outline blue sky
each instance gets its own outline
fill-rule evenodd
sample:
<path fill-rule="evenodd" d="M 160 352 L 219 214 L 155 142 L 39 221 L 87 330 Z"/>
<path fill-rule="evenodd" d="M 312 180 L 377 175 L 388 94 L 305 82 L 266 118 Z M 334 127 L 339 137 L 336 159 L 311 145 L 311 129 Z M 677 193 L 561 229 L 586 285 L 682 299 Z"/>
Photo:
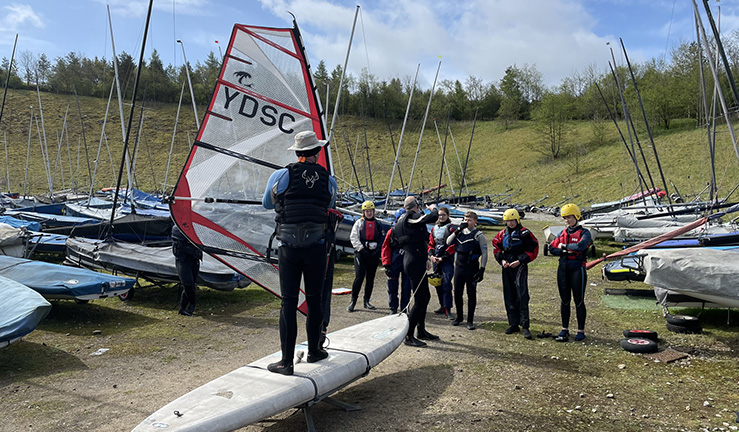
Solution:
<path fill-rule="evenodd" d="M 410 78 L 420 63 L 419 83 L 426 89 L 431 85 L 441 55 L 442 65 L 438 79 L 464 80 L 471 75 L 496 84 L 510 65 L 536 65 L 548 86 L 558 85 L 563 78 L 592 66 L 604 71 L 610 58 L 608 43 L 618 48 L 618 37 L 623 38 L 632 63 L 669 55 L 669 50 L 681 42 L 694 40 L 692 0 L 373 0 L 365 4 L 340 0 L 155 0 L 146 49 L 146 58 L 155 47 L 165 64 L 182 64 L 182 48 L 175 40 L 182 39 L 190 63 L 204 60 L 210 50 L 219 54 L 218 40 L 224 50 L 234 23 L 281 27 L 291 26 L 290 10 L 297 17 L 313 67 L 322 59 L 330 70 L 344 62 L 356 6 L 361 6 L 348 70 L 358 77 L 364 67 L 379 79 Z M 0 0 L 0 57 L 10 57 L 15 33 L 19 35 L 17 52 L 45 53 L 52 60 L 73 51 L 89 57 L 110 57 L 112 53 L 106 6 L 110 6 L 117 54 L 124 50 L 138 59 L 148 0 Z M 739 26 L 739 3 L 725 0 L 720 4 L 722 32 L 728 34 Z M 714 16 L 718 16 L 718 3 L 711 1 Z"/>

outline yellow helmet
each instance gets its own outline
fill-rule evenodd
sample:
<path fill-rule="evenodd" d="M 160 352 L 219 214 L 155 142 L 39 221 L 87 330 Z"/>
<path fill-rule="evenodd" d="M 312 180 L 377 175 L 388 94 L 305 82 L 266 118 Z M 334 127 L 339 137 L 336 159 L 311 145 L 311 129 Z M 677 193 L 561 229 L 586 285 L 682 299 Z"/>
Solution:
<path fill-rule="evenodd" d="M 375 209 L 375 205 L 373 201 L 368 201 L 370 200 L 363 202 L 361 209 L 362 207 L 362 211 L 367 210 L 373 210 Z"/>
<path fill-rule="evenodd" d="M 520 217 L 519 213 L 516 209 L 510 208 L 503 213 L 503 221 L 515 220 L 520 221 Z"/>
<path fill-rule="evenodd" d="M 435 287 L 441 286 L 442 282 L 442 275 L 438 273 L 432 273 L 428 275 L 428 280 L 429 284 Z"/>
<path fill-rule="evenodd" d="M 560 208 L 561 217 L 571 216 L 575 216 L 576 220 L 581 220 L 582 218 L 580 210 L 577 204 L 569 203 Z"/>

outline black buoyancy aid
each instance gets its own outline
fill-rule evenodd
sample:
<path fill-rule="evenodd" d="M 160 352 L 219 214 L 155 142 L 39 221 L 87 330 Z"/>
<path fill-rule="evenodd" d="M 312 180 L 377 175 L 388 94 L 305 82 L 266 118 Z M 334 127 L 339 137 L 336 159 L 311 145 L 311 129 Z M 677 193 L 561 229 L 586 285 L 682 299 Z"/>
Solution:
<path fill-rule="evenodd" d="M 560 244 L 566 244 L 566 245 L 580 242 L 582 238 L 583 234 L 585 230 L 583 227 L 578 225 L 573 232 L 569 232 L 569 228 L 565 228 L 559 235 L 559 240 Z M 566 255 L 566 259 L 570 260 L 585 261 L 587 260 L 587 248 L 582 251 L 575 251 L 570 249 Z M 565 256 L 564 255 L 559 258 L 564 260 Z"/>
<path fill-rule="evenodd" d="M 482 255 L 482 251 L 477 238 L 479 230 L 475 229 L 467 234 L 462 230 L 457 231 L 457 235 L 455 241 L 455 252 L 459 258 L 466 257 L 471 260 L 474 260 Z"/>
<path fill-rule="evenodd" d="M 327 210 L 332 198 L 329 188 L 329 172 L 322 166 L 317 164 L 297 162 L 287 166 L 289 181 L 288 186 L 284 193 L 279 196 L 276 205 L 277 216 L 276 221 L 281 224 L 296 224 L 307 223 L 328 224 Z"/>
<path fill-rule="evenodd" d="M 365 245 L 370 242 L 375 242 L 381 244 L 384 239 L 384 233 L 382 232 L 382 228 L 379 222 L 375 219 L 370 220 L 364 219 L 363 220 L 359 233 L 360 241 Z"/>
<path fill-rule="evenodd" d="M 408 220 L 411 213 L 406 212 L 397 221 L 393 230 L 393 236 L 398 246 L 404 249 L 419 248 L 424 250 L 428 240 L 428 232 L 425 224 L 421 223 L 417 223 L 413 224 Z M 423 217 L 423 214 L 419 214 L 418 218 Z M 412 213 L 415 215 L 418 213 Z"/>

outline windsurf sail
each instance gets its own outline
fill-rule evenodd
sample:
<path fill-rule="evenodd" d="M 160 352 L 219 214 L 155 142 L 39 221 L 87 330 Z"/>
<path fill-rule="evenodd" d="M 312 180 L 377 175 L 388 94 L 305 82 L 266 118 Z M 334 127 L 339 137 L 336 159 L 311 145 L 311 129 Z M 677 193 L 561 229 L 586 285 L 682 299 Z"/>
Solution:
<path fill-rule="evenodd" d="M 296 134 L 303 131 L 314 131 L 319 139 L 326 139 L 325 121 L 297 24 L 291 28 L 275 28 L 241 25 L 234 26 L 213 95 L 194 144 L 174 190 L 170 207 L 173 219 L 187 237 L 205 251 L 275 295 L 279 296 L 279 279 L 274 249 L 268 254 L 270 240 L 275 228 L 275 212 L 262 207 L 261 202 L 268 179 L 273 172 L 296 160 L 295 153 L 286 149 L 292 145 Z M 329 149 L 326 145 L 320 155 L 319 162 L 333 175 Z M 301 287 L 299 310 L 306 312 L 305 298 Z"/>

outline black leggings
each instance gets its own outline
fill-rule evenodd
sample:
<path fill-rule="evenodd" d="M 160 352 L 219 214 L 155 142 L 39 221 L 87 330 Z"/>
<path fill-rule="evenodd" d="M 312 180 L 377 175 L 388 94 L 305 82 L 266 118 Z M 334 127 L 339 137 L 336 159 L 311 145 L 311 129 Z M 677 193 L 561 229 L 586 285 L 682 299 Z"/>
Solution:
<path fill-rule="evenodd" d="M 406 250 L 403 255 L 404 272 L 410 279 L 412 294 L 414 302 L 409 314 L 409 319 L 410 323 L 408 335 L 412 337 L 416 328 L 421 331 L 425 330 L 425 317 L 430 299 L 430 294 L 426 272 L 426 263 L 428 259 L 424 251 L 416 251 L 410 252 Z"/>
<path fill-rule="evenodd" d="M 352 299 L 357 300 L 363 283 L 366 277 L 366 282 L 364 296 L 364 301 L 369 301 L 372 295 L 375 277 L 379 262 L 380 256 L 376 253 L 370 254 L 357 252 L 354 257 L 355 273 L 355 278 L 352 287 Z"/>
<path fill-rule="evenodd" d="M 282 356 L 282 360 L 292 363 L 294 355 L 297 333 L 297 320 L 296 315 L 299 298 L 301 277 L 303 279 L 307 308 L 307 318 L 306 327 L 309 352 L 314 352 L 318 350 L 320 338 L 320 330 L 323 319 L 321 304 L 327 258 L 326 245 L 318 244 L 304 249 L 293 248 L 283 245 L 279 247 L 278 257 L 280 284 L 282 303 L 279 324 Z"/>
<path fill-rule="evenodd" d="M 467 323 L 473 323 L 477 299 L 475 276 L 478 270 L 477 266 L 467 269 L 459 265 L 455 268 L 454 281 L 454 301 L 456 309 L 456 321 L 460 322 L 464 319 L 463 308 L 464 302 L 463 297 L 466 286 L 468 300 L 467 319 Z"/>
<path fill-rule="evenodd" d="M 574 299 L 578 330 L 584 330 L 585 322 L 587 313 L 584 301 L 585 289 L 587 282 L 587 273 L 585 267 L 569 268 L 560 264 L 557 273 L 557 280 L 561 304 L 562 328 L 568 328 L 570 319 L 570 302 Z"/>
<path fill-rule="evenodd" d="M 192 314 L 194 310 L 196 301 L 196 281 L 198 276 L 200 265 L 200 260 L 191 256 L 187 256 L 185 257 L 175 259 L 177 273 L 183 288 L 180 301 L 180 312 L 188 312 Z"/>
<path fill-rule="evenodd" d="M 528 268 L 527 264 L 521 264 L 515 268 L 502 268 L 502 278 L 504 301 L 509 325 L 513 326 L 520 325 L 522 328 L 529 329 L 529 304 L 528 273 Z"/>

